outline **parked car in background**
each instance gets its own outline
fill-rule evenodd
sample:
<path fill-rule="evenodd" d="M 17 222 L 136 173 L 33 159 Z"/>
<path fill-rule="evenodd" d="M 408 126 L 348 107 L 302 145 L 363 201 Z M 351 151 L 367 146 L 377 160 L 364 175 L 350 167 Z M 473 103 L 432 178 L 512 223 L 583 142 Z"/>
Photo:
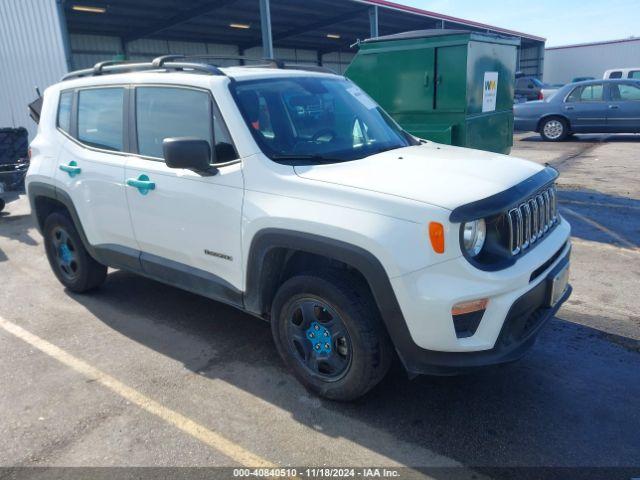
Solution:
<path fill-rule="evenodd" d="M 526 76 L 522 77 L 516 78 L 515 87 L 515 95 L 514 95 L 516 102 L 542 100 L 551 96 L 563 85 L 545 83 L 534 77 L 530 76 Z"/>
<path fill-rule="evenodd" d="M 624 68 L 612 69 L 605 71 L 603 78 L 606 79 L 640 79 L 640 67 L 634 67 L 630 68 Z"/>
<path fill-rule="evenodd" d="M 542 100 L 543 98 L 542 89 L 544 88 L 545 84 L 535 77 L 527 76 L 516 78 L 515 87 L 515 99 L 524 99 L 525 101 Z"/>
<path fill-rule="evenodd" d="M 574 133 L 640 133 L 640 81 L 632 80 L 596 80 L 565 85 L 553 96 L 546 100 L 514 105 L 514 128 L 518 130 L 539 132 L 545 141 L 559 141 Z"/>
<path fill-rule="evenodd" d="M 558 90 L 564 86 L 564 85 L 560 84 L 548 85 L 550 84 L 545 84 L 541 91 L 543 100 L 547 99 L 554 95 Z"/>
<path fill-rule="evenodd" d="M 2 211 L 7 203 L 18 198 L 18 194 L 24 190 L 24 180 L 29 166 L 28 155 L 28 138 L 27 129 L 22 128 L 0 128 L 0 211 Z"/>

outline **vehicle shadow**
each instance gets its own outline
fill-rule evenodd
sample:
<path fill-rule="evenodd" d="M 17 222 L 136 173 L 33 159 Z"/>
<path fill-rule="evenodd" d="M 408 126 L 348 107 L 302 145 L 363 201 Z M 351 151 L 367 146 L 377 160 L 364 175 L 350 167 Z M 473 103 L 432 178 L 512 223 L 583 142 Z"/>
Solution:
<path fill-rule="evenodd" d="M 11 215 L 7 212 L 0 212 L 0 237 L 4 237 L 31 246 L 39 245 L 38 243 L 31 235 L 29 231 L 33 226 L 30 220 L 30 215 Z M 0 263 L 8 260 L 7 256 L 0 248 Z"/>
<path fill-rule="evenodd" d="M 180 362 L 188 369 L 202 376 L 221 380 L 289 412 L 292 418 L 333 438 L 342 437 L 403 464 L 416 467 L 427 465 L 433 452 L 480 470 L 486 468 L 496 478 L 512 478 L 510 473 L 490 467 L 553 466 L 640 466 L 640 416 L 637 408 L 640 395 L 640 357 L 634 340 L 622 338 L 616 343 L 599 331 L 569 322 L 563 312 L 546 327 L 534 349 L 521 362 L 457 377 L 420 377 L 410 382 L 399 365 L 394 366 L 389 376 L 365 398 L 349 404 L 321 400 L 308 394 L 285 369 L 273 345 L 268 324 L 225 305 L 127 273 L 118 271 L 110 274 L 104 286 L 93 295 L 69 295 L 111 328 L 143 345 Z M 435 470 L 428 473 L 435 478 L 451 478 Z M 529 478 L 521 471 L 517 478 Z"/>
<path fill-rule="evenodd" d="M 640 248 L 640 242 L 640 200 L 601 193 L 593 190 L 576 190 L 558 189 L 560 212 L 572 225 L 572 236 L 586 240 L 608 244 L 623 248 Z"/>

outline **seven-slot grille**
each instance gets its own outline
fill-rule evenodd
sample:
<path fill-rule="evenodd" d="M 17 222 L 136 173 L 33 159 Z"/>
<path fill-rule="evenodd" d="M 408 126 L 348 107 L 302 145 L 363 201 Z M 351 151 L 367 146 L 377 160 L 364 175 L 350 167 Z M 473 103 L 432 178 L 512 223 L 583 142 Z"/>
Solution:
<path fill-rule="evenodd" d="M 529 248 L 542 237 L 555 225 L 558 220 L 557 203 L 557 194 L 555 185 L 548 187 L 522 202 L 519 206 L 510 210 L 507 214 L 507 218 L 509 230 L 509 248 L 512 255 L 516 255 Z"/>

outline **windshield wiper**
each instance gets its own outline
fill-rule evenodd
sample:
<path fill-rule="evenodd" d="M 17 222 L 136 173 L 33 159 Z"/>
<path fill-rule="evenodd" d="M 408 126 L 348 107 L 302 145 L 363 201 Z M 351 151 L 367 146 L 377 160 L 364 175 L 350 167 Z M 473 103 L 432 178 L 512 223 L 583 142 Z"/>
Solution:
<path fill-rule="evenodd" d="M 345 161 L 345 159 L 341 158 L 331 157 L 327 157 L 317 154 L 312 155 L 308 154 L 278 154 L 274 155 L 271 155 L 271 159 L 279 161 L 290 161 L 309 160 L 318 163 L 333 163 Z"/>
<path fill-rule="evenodd" d="M 389 147 L 383 147 L 375 150 L 370 154 L 373 155 L 374 155 L 382 153 L 393 150 L 396 150 L 405 147 L 399 146 L 391 146 Z"/>

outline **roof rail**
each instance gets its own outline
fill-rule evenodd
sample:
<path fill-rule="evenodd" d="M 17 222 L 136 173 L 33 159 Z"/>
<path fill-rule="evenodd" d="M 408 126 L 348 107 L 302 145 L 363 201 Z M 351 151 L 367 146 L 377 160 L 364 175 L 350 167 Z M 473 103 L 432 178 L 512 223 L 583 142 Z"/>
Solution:
<path fill-rule="evenodd" d="M 169 71 L 191 71 L 218 76 L 225 76 L 224 72 L 217 66 L 209 63 L 178 61 L 187 59 L 200 60 L 214 59 L 227 60 L 258 61 L 263 63 L 245 66 L 252 68 L 263 68 L 292 69 L 337 74 L 334 70 L 320 66 L 304 66 L 292 64 L 287 64 L 283 61 L 278 59 L 258 59 L 241 56 L 204 55 L 176 55 L 165 55 L 154 58 L 151 62 L 105 61 L 97 63 L 91 68 L 70 72 L 62 77 L 62 81 L 78 78 L 121 73 L 164 70 Z"/>
<path fill-rule="evenodd" d="M 217 66 L 203 63 L 181 62 L 171 61 L 186 58 L 184 55 L 166 55 L 155 58 L 150 62 L 135 63 L 126 61 L 105 61 L 97 63 L 91 68 L 70 72 L 62 77 L 62 81 L 78 78 L 111 74 L 158 70 L 191 71 L 212 75 L 221 76 L 225 75 Z"/>

